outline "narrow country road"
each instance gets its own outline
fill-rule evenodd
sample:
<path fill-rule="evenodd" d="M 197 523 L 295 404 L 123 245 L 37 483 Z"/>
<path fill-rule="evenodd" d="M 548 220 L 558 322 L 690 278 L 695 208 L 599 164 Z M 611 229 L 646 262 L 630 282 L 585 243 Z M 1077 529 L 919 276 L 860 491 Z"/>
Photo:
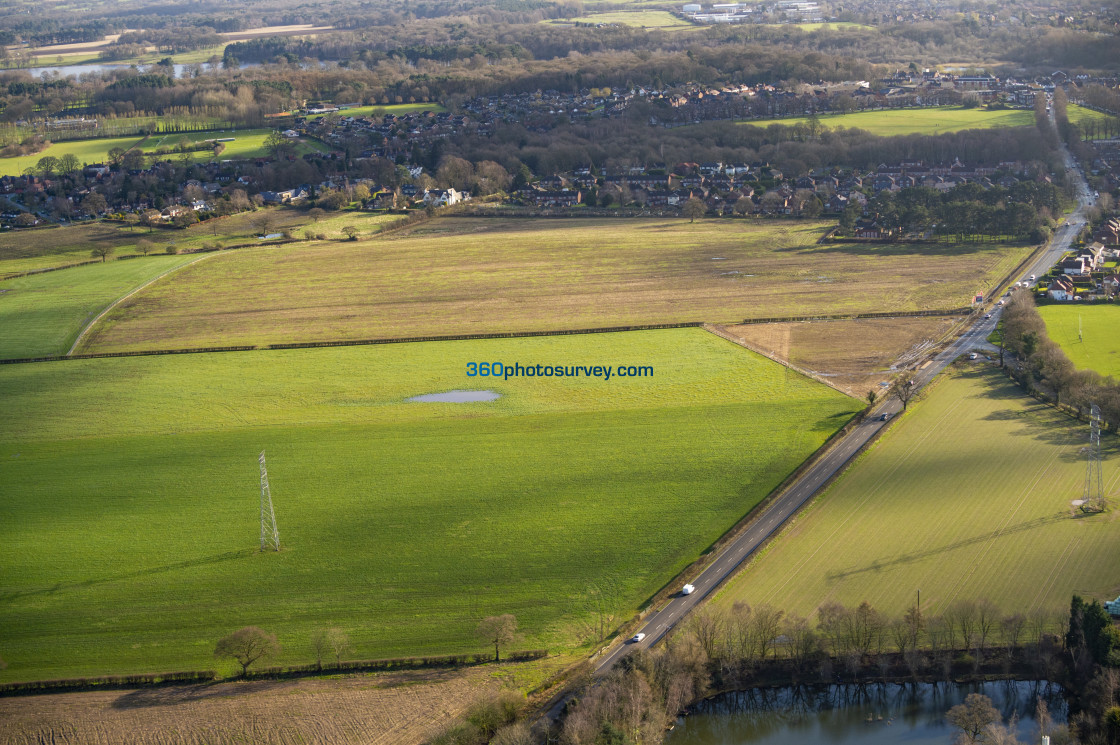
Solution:
<path fill-rule="evenodd" d="M 687 597 L 678 593 L 668 604 L 649 614 L 640 630 L 646 637 L 639 643 L 622 642 L 617 644 L 598 661 L 595 670 L 597 675 L 604 674 L 632 649 L 655 645 L 696 606 L 726 580 L 766 539 L 777 531 L 837 473 L 841 470 L 862 447 L 880 432 L 902 408 L 897 400 L 888 399 L 872 412 L 864 422 L 840 439 L 760 513 L 750 527 L 720 551 L 706 569 L 692 583 L 696 590 Z M 1031 275 L 1043 276 L 1072 244 L 1084 222 L 1084 215 L 1090 203 L 1090 191 L 1068 151 L 1062 147 L 1067 167 L 1077 182 L 1078 206 L 1056 231 L 1050 244 L 1018 279 L 1025 279 Z M 952 344 L 915 372 L 917 386 L 923 387 L 960 355 L 982 346 L 996 325 L 998 312 L 994 311 L 987 317 L 977 317 Z M 888 414 L 888 421 L 879 420 L 883 414 Z"/>

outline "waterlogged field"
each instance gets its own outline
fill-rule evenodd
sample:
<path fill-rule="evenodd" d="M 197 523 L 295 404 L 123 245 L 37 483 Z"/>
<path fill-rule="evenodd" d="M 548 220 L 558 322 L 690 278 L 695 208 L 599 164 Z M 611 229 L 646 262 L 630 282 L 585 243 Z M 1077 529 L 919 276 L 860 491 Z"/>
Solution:
<path fill-rule="evenodd" d="M 1068 606 L 1071 593 L 1110 600 L 1120 592 L 1120 580 L 1113 568 L 1120 551 L 1120 531 L 1115 510 L 1088 517 L 1072 510 L 1070 501 L 1082 497 L 1085 465 L 1080 451 L 1087 439 L 1087 426 L 1023 395 L 992 366 L 962 368 L 940 380 L 925 401 L 920 402 L 727 586 L 716 601 L 727 606 L 741 600 L 807 615 L 829 600 L 852 606 L 866 601 L 881 611 L 897 616 L 913 603 L 919 589 L 924 613 L 939 614 L 957 599 L 990 599 L 1006 613 L 1059 612 Z M 1105 489 L 1114 495 L 1120 483 L 1120 457 L 1115 436 L 1101 439 L 1106 458 L 1103 467 Z"/>
<path fill-rule="evenodd" d="M 967 306 L 977 289 L 992 286 L 1029 252 L 1029 246 L 817 244 L 830 225 L 823 222 L 784 222 L 580 219 L 572 221 L 452 218 L 429 221 L 412 230 L 353 242 L 295 244 L 282 248 L 234 252 L 190 268 L 144 291 L 113 311 L 92 333 L 85 350 L 106 351 L 584 328 L 694 321 L 735 322 L 747 318 L 894 310 L 946 309 Z"/>
<path fill-rule="evenodd" d="M 699 329 L 305 350 L 106 359 L 0 366 L 0 484 L 0 619 L 6 680 L 212 667 L 215 640 L 249 623 L 277 633 L 284 648 L 278 663 L 308 663 L 312 631 L 336 625 L 351 633 L 355 658 L 483 650 L 473 631 L 484 616 L 513 612 L 525 634 L 520 647 L 572 648 L 592 642 L 597 596 L 617 619 L 627 617 L 754 506 L 856 411 L 862 404 Z M 467 378 L 467 363 L 487 361 L 553 365 L 644 365 L 655 374 L 640 378 Z M 283 551 L 260 553 L 257 454 L 265 449 Z M 415 395 L 478 387 L 502 394 L 496 401 L 467 404 L 407 402 Z"/>
<path fill-rule="evenodd" d="M 200 258 L 196 256 L 152 256 L 101 263 L 0 281 L 0 359 L 8 359 L 63 354 L 68 351 L 83 327 L 110 304 L 139 285 L 181 265 Z"/>
<path fill-rule="evenodd" d="M 940 107 L 870 111 L 818 116 L 820 123 L 830 128 L 857 128 L 878 136 L 893 136 L 911 134 L 943 134 L 969 129 L 978 129 L 1029 126 L 1034 124 L 1033 110 L 1002 110 L 968 109 L 957 106 Z M 808 123 L 808 117 L 793 117 L 779 119 L 743 121 L 746 125 L 764 127 L 776 124 L 787 126 Z"/>
<path fill-rule="evenodd" d="M 1114 305 L 1069 306 L 1055 305 L 1045 305 L 1038 308 L 1046 324 L 1048 335 L 1060 346 L 1077 368 L 1093 370 L 1103 375 L 1120 378 L 1120 334 L 1116 333 L 1120 325 L 1120 307 Z"/>

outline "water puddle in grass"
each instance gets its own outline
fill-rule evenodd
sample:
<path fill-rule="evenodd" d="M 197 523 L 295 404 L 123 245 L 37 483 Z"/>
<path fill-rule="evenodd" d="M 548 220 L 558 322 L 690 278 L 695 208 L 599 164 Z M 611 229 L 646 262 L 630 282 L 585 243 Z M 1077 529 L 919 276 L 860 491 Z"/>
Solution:
<path fill-rule="evenodd" d="M 501 394 L 490 390 L 453 390 L 448 392 L 420 395 L 406 399 L 411 402 L 450 402 L 455 403 L 492 401 L 499 398 Z"/>

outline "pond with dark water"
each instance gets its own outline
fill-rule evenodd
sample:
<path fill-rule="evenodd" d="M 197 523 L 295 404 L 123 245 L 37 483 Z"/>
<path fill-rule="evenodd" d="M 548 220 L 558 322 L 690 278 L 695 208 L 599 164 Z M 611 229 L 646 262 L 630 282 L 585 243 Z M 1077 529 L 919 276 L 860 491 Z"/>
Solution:
<path fill-rule="evenodd" d="M 664 745 L 884 745 L 895 742 L 910 745 L 949 745 L 956 730 L 945 721 L 945 713 L 974 692 L 989 696 L 1007 724 L 1015 715 L 1020 739 L 1030 743 L 1039 731 L 1035 718 L 1039 698 L 1045 701 L 1054 722 L 1063 725 L 1069 712 L 1060 687 L 1045 681 L 1000 681 L 975 684 L 881 684 L 759 689 L 722 694 L 696 705 L 688 715 L 680 718 Z"/>

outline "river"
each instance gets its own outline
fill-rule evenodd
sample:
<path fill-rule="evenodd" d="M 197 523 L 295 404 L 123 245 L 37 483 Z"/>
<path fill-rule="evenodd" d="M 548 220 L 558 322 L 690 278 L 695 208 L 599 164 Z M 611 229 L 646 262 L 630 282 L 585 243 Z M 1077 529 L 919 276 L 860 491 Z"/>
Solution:
<path fill-rule="evenodd" d="M 696 705 L 688 716 L 681 717 L 665 741 L 666 745 L 870 745 L 905 743 L 909 745 L 949 745 L 955 730 L 945 721 L 945 713 L 970 693 L 979 692 L 990 697 L 1006 723 L 1015 714 L 1019 738 L 1030 743 L 1039 729 L 1034 719 L 1038 697 L 1044 699 L 1055 722 L 1065 723 L 1068 710 L 1060 687 L 1041 681 L 1001 681 L 978 684 L 877 684 L 862 686 L 847 685 L 812 688 L 759 689 L 723 694 Z"/>

